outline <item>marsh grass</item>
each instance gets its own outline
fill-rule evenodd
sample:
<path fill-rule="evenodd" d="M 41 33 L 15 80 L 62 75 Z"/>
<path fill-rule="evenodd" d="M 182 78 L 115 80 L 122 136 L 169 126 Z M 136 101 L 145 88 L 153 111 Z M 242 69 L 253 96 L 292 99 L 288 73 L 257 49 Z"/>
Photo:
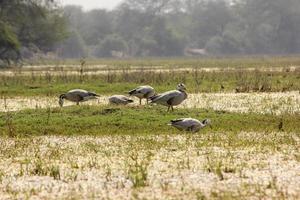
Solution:
<path fill-rule="evenodd" d="M 6 112 L 5 116 L 4 114 L 5 121 L 5 125 L 7 128 L 7 134 L 9 137 L 13 137 L 17 136 L 14 134 L 16 133 L 15 128 L 13 122 L 13 114 L 10 112 Z"/>
<path fill-rule="evenodd" d="M 127 163 L 128 167 L 128 177 L 131 181 L 133 185 L 134 188 L 144 187 L 147 186 L 147 182 L 148 170 L 149 165 L 151 161 L 151 157 L 154 155 L 150 152 L 148 152 L 147 155 L 142 157 L 142 160 L 141 157 L 135 152 L 134 152 L 129 155 L 130 160 Z"/>
<path fill-rule="evenodd" d="M 147 71 L 142 68 L 135 71 L 128 69 L 123 69 L 119 71 L 109 70 L 102 74 L 92 73 L 87 74 L 83 69 L 85 64 L 79 69 L 79 74 L 73 74 L 67 71 L 50 71 L 43 74 L 32 72 L 31 76 L 25 75 L 20 75 L 8 76 L 4 74 L 0 75 L 0 94 L 3 96 L 33 96 L 58 95 L 63 92 L 76 88 L 82 88 L 96 92 L 100 94 L 125 93 L 138 85 L 145 84 L 149 84 L 156 88 L 157 92 L 174 89 L 178 83 L 182 82 L 186 84 L 190 93 L 207 92 L 230 92 L 234 91 L 239 92 L 280 92 L 291 91 L 300 89 L 300 70 L 290 71 L 263 71 L 257 70 L 251 71 L 240 69 L 233 70 L 209 71 L 202 71 L 196 67 L 185 70 L 178 70 L 174 69 Z M 59 73 L 55 75 L 52 73 Z"/>
<path fill-rule="evenodd" d="M 278 197 L 282 199 L 298 198 L 300 193 L 298 189 L 299 183 L 295 174 L 299 173 L 293 153 L 296 153 L 299 143 L 288 144 L 283 140 L 274 141 L 275 137 L 286 137 L 286 133 L 274 132 L 264 136 L 264 132 L 242 133 L 234 137 L 241 141 L 248 140 L 249 137 L 255 138 L 250 144 L 238 145 L 234 142 L 223 145 L 224 141 L 232 139 L 233 134 L 218 133 L 215 143 L 211 144 L 210 134 L 201 133 L 197 134 L 138 135 L 118 136 L 74 136 L 70 137 L 52 136 L 17 138 L 2 138 L 1 161 L 2 182 L 0 182 L 0 194 L 22 199 L 25 194 L 29 197 L 46 198 L 54 195 L 58 198 L 67 198 L 71 192 L 73 197 L 80 198 L 86 197 L 93 198 L 131 199 L 136 198 L 150 199 L 157 198 L 173 198 L 226 199 L 257 198 L 266 199 Z M 275 151 L 271 145 L 265 145 L 260 149 L 257 144 L 262 140 L 268 140 L 277 146 Z M 295 133 L 289 133 L 294 137 L 299 139 L 299 135 Z M 78 167 L 73 167 L 70 161 L 77 163 Z M 189 164 L 181 164 L 187 162 L 189 156 Z M 199 146 L 199 142 L 203 143 Z M 55 156 L 47 156 L 51 154 Z"/>
<path fill-rule="evenodd" d="M 19 176 L 29 175 L 38 176 L 47 176 L 51 177 L 56 180 L 60 180 L 60 168 L 59 166 L 48 163 L 43 159 L 39 157 L 37 157 L 33 162 L 28 160 L 27 162 L 21 164 Z M 25 164 L 25 168 L 24 166 Z"/>
<path fill-rule="evenodd" d="M 4 96 L 4 107 L 7 111 L 5 115 L 1 116 L 5 122 L 5 126 L 7 127 L 7 135 L 10 137 L 14 137 L 15 132 L 13 122 L 13 113 L 9 111 L 7 104 L 6 98 Z"/>

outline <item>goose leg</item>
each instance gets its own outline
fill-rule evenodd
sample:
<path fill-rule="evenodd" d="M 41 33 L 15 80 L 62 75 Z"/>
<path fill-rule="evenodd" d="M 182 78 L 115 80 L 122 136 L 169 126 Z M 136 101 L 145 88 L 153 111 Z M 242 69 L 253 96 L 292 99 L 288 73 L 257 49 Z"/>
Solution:
<path fill-rule="evenodd" d="M 79 105 L 79 102 L 76 102 L 76 105 Z"/>
<path fill-rule="evenodd" d="M 168 106 L 167 112 L 169 112 L 170 106 Z"/>
<path fill-rule="evenodd" d="M 172 105 L 171 108 L 173 112 L 174 110 L 174 109 Z"/>
<path fill-rule="evenodd" d="M 141 97 L 139 100 L 139 104 L 141 105 Z"/>
<path fill-rule="evenodd" d="M 146 98 L 146 102 L 148 106 L 148 98 Z"/>

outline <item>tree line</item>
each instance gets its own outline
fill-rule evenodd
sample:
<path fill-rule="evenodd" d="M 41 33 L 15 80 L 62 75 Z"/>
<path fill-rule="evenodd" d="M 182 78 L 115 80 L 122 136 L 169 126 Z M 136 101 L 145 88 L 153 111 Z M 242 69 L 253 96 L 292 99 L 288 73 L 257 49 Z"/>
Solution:
<path fill-rule="evenodd" d="M 29 57 L 34 51 L 51 52 L 61 58 L 102 57 L 135 57 L 201 55 L 220 55 L 295 54 L 300 53 L 300 0 L 294 0 L 124 0 L 118 7 L 113 10 L 96 9 L 84 12 L 81 7 L 72 5 L 63 7 L 59 6 L 54 0 L 0 0 L 0 57 L 3 61 L 8 58 Z"/>

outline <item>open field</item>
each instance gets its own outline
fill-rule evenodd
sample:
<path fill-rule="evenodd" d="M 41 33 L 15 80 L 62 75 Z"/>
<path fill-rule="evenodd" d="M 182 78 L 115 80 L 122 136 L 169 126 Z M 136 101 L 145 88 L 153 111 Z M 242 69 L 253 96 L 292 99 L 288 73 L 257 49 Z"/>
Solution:
<path fill-rule="evenodd" d="M 0 72 L 0 199 L 238 199 L 300 199 L 300 59 L 296 57 L 285 57 L 271 58 L 258 58 L 209 59 L 113 60 L 88 61 L 85 65 L 80 66 L 78 61 L 67 61 L 59 63 L 41 62 L 44 66 L 28 66 L 21 69 L 5 69 Z M 122 94 L 139 85 L 146 84 L 152 85 L 158 93 L 175 88 L 180 81 L 186 84 L 189 98 L 171 112 L 166 112 L 166 107 L 155 105 L 138 105 L 138 100 L 127 106 L 115 106 L 107 104 L 109 95 Z M 58 95 L 74 88 L 80 88 L 96 92 L 101 95 L 99 99 L 86 102 L 79 106 L 67 101 L 63 108 L 58 107 Z M 172 118 L 191 117 L 203 120 L 208 117 L 213 123 L 196 133 L 181 132 L 167 124 Z"/>

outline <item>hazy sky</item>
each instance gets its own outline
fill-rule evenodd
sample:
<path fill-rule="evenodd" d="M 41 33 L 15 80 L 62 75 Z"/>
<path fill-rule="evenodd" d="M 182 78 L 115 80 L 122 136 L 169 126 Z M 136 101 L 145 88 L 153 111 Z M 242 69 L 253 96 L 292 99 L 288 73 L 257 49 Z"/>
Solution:
<path fill-rule="evenodd" d="M 119 4 L 123 0 L 60 0 L 63 5 L 73 4 L 74 5 L 81 5 L 85 10 L 89 10 L 95 8 L 101 8 L 112 9 Z"/>

